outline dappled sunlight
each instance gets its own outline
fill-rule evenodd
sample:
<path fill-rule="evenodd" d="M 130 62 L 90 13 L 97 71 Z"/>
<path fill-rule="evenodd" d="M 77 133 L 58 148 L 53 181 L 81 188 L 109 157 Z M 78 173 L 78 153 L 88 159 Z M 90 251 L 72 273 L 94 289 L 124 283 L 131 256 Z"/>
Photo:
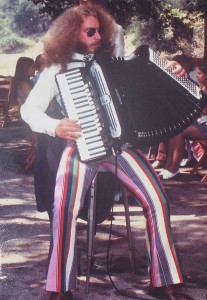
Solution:
<path fill-rule="evenodd" d="M 8 264 L 11 265 L 9 264 L 14 264 L 18 262 L 19 263 L 23 263 L 25 264 L 28 260 L 28 258 L 24 256 L 17 253 L 10 253 L 6 255 L 2 255 L 1 262 L 2 265 Z"/>
<path fill-rule="evenodd" d="M 20 224 L 29 225 L 34 224 L 35 221 L 39 221 L 39 225 L 41 222 L 40 223 L 39 218 L 29 218 L 27 214 L 27 217 L 23 218 L 25 217 L 18 218 L 20 217 L 12 217 L 12 220 L 9 219 L 9 215 L 8 217 L 8 221 L 7 219 L 6 221 L 4 217 L 4 222 L 5 220 L 4 225 L 6 224 L 10 225 L 8 224 Z"/>
<path fill-rule="evenodd" d="M 187 215 L 182 215 L 176 216 L 178 215 L 172 215 L 172 212 L 171 215 L 171 221 L 182 221 L 195 220 L 195 215 L 188 215 L 186 216 Z"/>
<path fill-rule="evenodd" d="M 28 201 L 23 199 L 9 198 L 10 199 L 6 198 L 1 198 L 1 201 L 0 206 L 4 206 L 9 204 L 9 206 L 18 205 L 26 205 L 24 204 L 28 205 Z M 34 203 L 33 203 L 30 205 L 34 205 Z M 9 183 L 11 183 L 10 180 Z M 31 195 L 30 196 L 31 198 Z"/>
<path fill-rule="evenodd" d="M 49 249 L 50 237 L 50 227 L 47 213 L 40 213 L 36 211 L 36 206 L 33 193 L 33 189 L 29 192 L 25 185 L 19 184 L 18 180 L 12 180 L 12 185 L 8 180 L 4 187 L 14 185 L 18 185 L 25 191 L 17 198 L 11 197 L 10 199 L 6 198 L 1 198 L 1 232 L 0 239 L 1 255 L 0 264 L 1 268 L 2 290 L 3 300 L 9 290 L 10 297 L 15 297 L 11 299 L 21 299 L 24 292 L 25 299 L 38 299 L 39 289 L 42 290 L 43 299 L 47 299 L 44 295 L 44 290 L 47 267 L 48 261 L 47 263 Z M 23 178 L 19 178 L 19 180 L 25 182 L 24 177 Z M 8 195 L 10 194 L 8 190 Z"/>
<path fill-rule="evenodd" d="M 43 238 L 39 239 L 37 235 L 35 239 L 12 239 L 8 241 L 4 244 L 4 248 L 6 249 L 6 254 L 2 253 L 2 265 L 12 263 L 17 263 L 28 262 L 33 263 L 37 258 L 38 256 L 38 260 L 44 259 L 47 256 L 49 247 L 49 235 L 47 238 L 41 239 Z M 38 255 L 33 254 L 38 252 Z"/>

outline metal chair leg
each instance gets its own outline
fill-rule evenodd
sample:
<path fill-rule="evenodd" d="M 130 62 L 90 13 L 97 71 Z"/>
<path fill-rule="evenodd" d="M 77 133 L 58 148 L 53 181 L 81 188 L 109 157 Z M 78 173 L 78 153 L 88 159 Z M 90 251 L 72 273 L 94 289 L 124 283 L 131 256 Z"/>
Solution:
<path fill-rule="evenodd" d="M 134 248 L 132 239 L 132 235 L 130 223 L 129 207 L 128 202 L 127 191 L 126 186 L 125 188 L 122 184 L 123 202 L 124 202 L 125 214 L 126 224 L 127 234 L 128 246 L 129 254 L 131 269 L 132 274 L 135 274 L 135 263 Z"/>
<path fill-rule="evenodd" d="M 95 231 L 95 221 L 96 201 L 96 183 L 97 177 L 96 175 L 91 184 L 90 195 L 90 200 L 88 210 L 88 219 L 87 238 L 87 261 L 86 286 L 85 293 L 87 294 L 89 293 L 90 283 L 91 268 L 93 256 L 93 247 Z"/>

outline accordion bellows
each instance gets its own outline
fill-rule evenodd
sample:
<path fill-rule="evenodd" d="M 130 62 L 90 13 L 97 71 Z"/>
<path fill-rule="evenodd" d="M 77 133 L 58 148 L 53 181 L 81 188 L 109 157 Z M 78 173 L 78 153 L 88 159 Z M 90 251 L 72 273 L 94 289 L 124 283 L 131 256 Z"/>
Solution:
<path fill-rule="evenodd" d="M 67 72 L 56 75 L 57 84 L 61 95 L 63 107 L 65 108 L 65 115 L 70 118 L 78 118 L 83 127 L 83 135 L 86 134 L 82 141 L 76 141 L 79 156 L 82 161 L 87 161 L 95 159 L 100 159 L 115 152 L 120 150 L 126 144 L 130 144 L 135 147 L 157 144 L 176 135 L 192 123 L 201 113 L 203 109 L 207 104 L 207 95 L 202 91 L 191 81 L 173 74 L 171 70 L 165 70 L 164 68 L 166 61 L 158 56 L 151 50 L 146 48 L 144 54 L 137 51 L 132 57 L 119 59 L 105 58 L 100 58 L 95 61 L 88 67 L 69 70 Z M 99 124 L 91 124 L 95 122 Z"/>

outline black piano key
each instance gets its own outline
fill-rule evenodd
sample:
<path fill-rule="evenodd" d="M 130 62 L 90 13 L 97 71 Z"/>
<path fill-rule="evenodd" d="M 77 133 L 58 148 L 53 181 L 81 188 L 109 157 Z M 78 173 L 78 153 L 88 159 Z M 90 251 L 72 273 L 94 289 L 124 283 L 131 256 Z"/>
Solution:
<path fill-rule="evenodd" d="M 91 113 L 85 116 L 79 117 L 79 120 L 82 120 L 86 118 L 91 116 L 91 117 L 97 114 L 93 113 L 89 112 Z"/>
<path fill-rule="evenodd" d="M 94 154 L 99 152 L 97 151 L 100 151 L 100 149 L 104 149 L 104 147 L 102 146 L 98 146 L 100 147 L 89 148 L 88 151 L 92 153 L 90 154 Z M 96 152 L 94 152 L 95 150 Z"/>
<path fill-rule="evenodd" d="M 79 91 L 85 91 L 84 86 L 85 85 L 80 85 L 76 86 L 70 86 L 70 89 L 71 93 L 75 94 L 76 93 Z"/>
<path fill-rule="evenodd" d="M 92 120 L 84 121 L 83 123 L 83 120 L 79 122 L 81 126 L 82 125 L 84 128 L 85 126 L 86 125 L 87 125 L 91 123 L 95 124 L 94 123 L 94 118 L 90 119 Z"/>
<path fill-rule="evenodd" d="M 75 95 L 77 96 L 73 98 L 73 101 L 79 100 L 80 98 L 80 100 L 83 99 L 88 99 L 85 94 L 79 96 Z"/>
<path fill-rule="evenodd" d="M 98 147 L 103 147 L 103 142 L 102 141 L 100 138 L 99 140 L 91 142 L 88 142 L 85 144 L 89 146 L 87 147 L 92 146 L 94 146 L 92 148 L 88 148 L 88 152 L 90 150 L 96 149 Z M 99 144 L 95 145 L 93 144 L 97 143 L 99 142 Z M 100 143 L 101 141 L 102 143 Z"/>
<path fill-rule="evenodd" d="M 106 150 L 104 151 L 99 151 L 92 153 L 94 154 L 90 156 L 93 158 L 95 158 L 97 156 L 101 157 L 103 154 L 105 156 L 107 154 Z M 101 156 L 101 154 L 102 154 L 102 155 Z"/>
<path fill-rule="evenodd" d="M 78 116 L 83 114 L 90 113 L 93 111 L 89 109 L 87 110 L 85 110 L 81 112 L 77 110 L 77 114 Z"/>
<path fill-rule="evenodd" d="M 89 126 L 87 122 L 86 126 L 83 126 L 84 130 L 86 129 L 86 130 L 96 126 L 96 125 L 93 121 L 93 124 L 89 124 Z M 90 123 L 91 123 L 91 122 L 90 121 Z"/>
<path fill-rule="evenodd" d="M 92 136 L 86 137 L 88 136 L 85 137 L 86 143 L 89 143 L 94 142 L 92 141 L 90 142 L 91 138 L 92 139 L 98 138 L 97 139 L 101 137 L 98 135 L 94 135 Z"/>
<path fill-rule="evenodd" d="M 87 99 L 85 100 L 80 100 L 75 102 L 74 100 L 74 105 L 76 106 L 78 104 L 88 103 Z"/>
<path fill-rule="evenodd" d="M 82 128 L 82 132 L 86 134 L 91 132 L 93 130 L 94 131 L 95 130 L 100 132 L 102 128 L 101 126 L 97 126 L 97 124 L 93 123 L 95 124 L 93 124 L 89 126 L 85 126 Z"/>

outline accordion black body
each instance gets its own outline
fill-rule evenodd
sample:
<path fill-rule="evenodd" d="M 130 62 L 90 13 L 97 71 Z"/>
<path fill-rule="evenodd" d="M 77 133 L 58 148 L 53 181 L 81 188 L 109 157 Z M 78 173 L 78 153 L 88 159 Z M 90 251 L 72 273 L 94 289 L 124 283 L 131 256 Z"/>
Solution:
<path fill-rule="evenodd" d="M 111 61 L 105 59 L 98 62 L 100 64 L 108 85 L 118 115 L 122 130 L 122 139 L 137 147 L 156 144 L 176 135 L 192 123 L 201 113 L 207 104 L 207 95 L 197 87 L 194 83 L 187 79 L 180 78 L 176 75 L 172 75 L 172 71 L 167 72 L 145 57 L 138 56 L 128 60 L 115 60 Z"/>
<path fill-rule="evenodd" d="M 71 87 L 71 81 L 73 82 L 73 72 L 78 71 L 78 75 L 74 77 L 74 82 L 79 81 L 80 76 L 83 83 L 83 88 L 88 99 L 88 94 L 94 104 L 93 113 L 100 115 L 100 123 L 102 127 L 100 134 L 101 138 L 106 149 L 105 153 L 101 153 L 84 159 L 81 154 L 79 158 L 83 161 L 95 159 L 99 159 L 112 153 L 114 149 L 120 150 L 126 143 L 136 147 L 156 144 L 176 135 L 192 123 L 200 114 L 207 104 L 207 95 L 197 87 L 194 83 L 187 79 L 181 78 L 173 74 L 171 70 L 166 71 L 164 67 L 166 61 L 157 56 L 153 51 L 148 48 L 144 55 L 134 55 L 128 59 L 99 58 L 88 67 L 75 70 L 69 70 L 64 74 L 60 74 L 56 76 L 57 83 L 62 96 L 63 104 L 66 109 L 66 115 L 70 117 L 74 116 L 74 110 L 71 110 L 71 104 L 67 104 L 67 100 L 64 94 L 61 81 L 63 76 L 67 78 L 68 86 L 68 91 L 75 101 L 79 100 L 73 83 Z M 85 146 L 78 145 L 79 150 Z M 114 107 L 108 109 L 109 105 Z M 86 148 L 81 151 L 85 152 Z"/>

